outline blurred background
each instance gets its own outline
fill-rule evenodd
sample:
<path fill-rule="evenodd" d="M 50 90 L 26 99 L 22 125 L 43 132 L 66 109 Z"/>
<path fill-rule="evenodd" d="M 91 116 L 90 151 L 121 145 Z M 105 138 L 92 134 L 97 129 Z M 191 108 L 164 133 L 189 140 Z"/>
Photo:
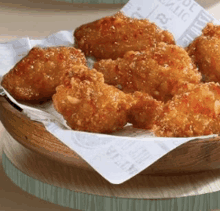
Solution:
<path fill-rule="evenodd" d="M 79 26 L 84 23 L 95 20 L 104 16 L 111 15 L 115 13 L 121 9 L 124 4 L 91 4 L 85 3 L 81 4 L 77 3 L 69 3 L 75 0 L 43 0 L 0 0 L 0 33 L 1 31 L 0 41 L 7 40 L 13 38 L 26 36 L 35 37 L 44 37 L 52 33 L 62 30 L 68 30 L 73 29 Z M 197 0 L 198 3 L 205 8 L 211 13 L 213 13 L 216 19 L 220 19 L 220 14 L 218 11 L 220 7 L 220 2 L 217 0 Z M 118 0 L 114 2 L 126 2 L 126 0 Z M 86 1 L 91 1 L 95 2 L 95 0 L 83 0 Z"/>
<path fill-rule="evenodd" d="M 52 33 L 62 30 L 68 30 L 73 29 L 79 26 L 84 23 L 100 18 L 107 15 L 111 15 L 115 13 L 121 9 L 124 4 L 89 4 L 85 3 L 81 4 L 77 3 L 69 3 L 62 0 L 61 1 L 51 0 L 0 0 L 0 31 L 1 33 L 0 40 L 16 37 L 28 36 L 33 37 L 46 36 Z"/>

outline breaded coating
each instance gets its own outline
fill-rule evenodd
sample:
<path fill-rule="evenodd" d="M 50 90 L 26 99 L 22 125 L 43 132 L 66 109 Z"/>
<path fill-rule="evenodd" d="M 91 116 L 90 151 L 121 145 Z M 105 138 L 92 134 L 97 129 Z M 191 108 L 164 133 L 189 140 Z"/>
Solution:
<path fill-rule="evenodd" d="M 139 91 L 133 93 L 134 100 L 135 103 L 134 103 L 130 110 L 129 117 L 129 122 L 133 124 L 133 126 L 137 128 L 148 129 L 152 129 L 153 125 L 155 120 L 158 116 L 163 110 L 163 107 L 164 103 L 160 101 L 155 100 L 153 97 L 146 93 L 138 92 Z"/>
<path fill-rule="evenodd" d="M 198 71 L 191 59 L 183 48 L 175 45 L 169 45 L 165 43 L 160 43 L 155 47 L 144 51 L 138 52 L 131 51 L 126 53 L 123 58 L 119 58 L 116 60 L 107 59 L 109 60 L 102 60 L 94 64 L 94 68 L 103 73 L 106 83 L 120 87 L 125 92 L 130 93 L 137 91 L 145 92 L 151 95 L 156 99 L 162 101 L 166 101 L 171 99 L 178 91 L 184 84 L 189 83 L 198 84 L 201 80 L 201 75 Z"/>
<path fill-rule="evenodd" d="M 99 20 L 83 25 L 76 29 L 74 33 L 76 46 L 84 52 L 86 56 L 94 56 L 97 60 L 104 59 L 116 59 L 123 56 L 127 51 L 139 51 L 152 46 L 159 42 L 165 42 L 171 44 L 175 44 L 174 38 L 172 34 L 167 31 L 161 30 L 156 24 L 152 23 L 145 19 L 141 20 L 127 17 L 121 12 L 119 12 L 112 16 L 105 17 Z"/>
<path fill-rule="evenodd" d="M 122 129 L 127 122 L 127 114 L 133 102 L 133 96 L 124 93 L 113 86 L 108 85 L 104 83 L 104 79 L 102 74 L 98 72 L 94 69 L 90 70 L 88 67 L 80 65 L 82 66 L 75 66 L 68 70 L 63 80 L 63 84 L 56 88 L 56 94 L 52 97 L 54 106 L 57 111 L 62 114 L 70 127 L 75 130 L 94 132 L 101 133 L 110 133 L 117 130 Z"/>
<path fill-rule="evenodd" d="M 52 98 L 52 96 L 55 92 L 55 88 L 60 84 L 61 78 L 64 73 L 66 69 L 73 65 L 80 64 L 86 64 L 86 60 L 84 54 L 79 50 L 72 47 L 50 47 L 46 48 L 34 47 L 30 51 L 27 56 L 17 63 L 14 68 L 5 75 L 1 84 L 15 99 L 24 101 L 35 102 L 43 101 Z"/>
<path fill-rule="evenodd" d="M 220 82 L 220 26 L 216 25 L 211 24 L 213 23 L 208 23 L 206 27 L 202 30 L 202 35 L 197 38 L 188 46 L 187 50 L 190 56 L 196 64 L 198 66 L 199 70 L 204 76 L 204 81 L 207 82 Z"/>
<path fill-rule="evenodd" d="M 153 129 L 155 134 L 158 136 L 171 137 L 189 137 L 216 134 L 220 134 L 220 86 L 218 83 L 211 82 L 197 85 L 191 91 L 174 96 L 172 100 L 167 102 L 163 109 L 163 112 L 159 116 L 155 122 L 155 125 Z"/>

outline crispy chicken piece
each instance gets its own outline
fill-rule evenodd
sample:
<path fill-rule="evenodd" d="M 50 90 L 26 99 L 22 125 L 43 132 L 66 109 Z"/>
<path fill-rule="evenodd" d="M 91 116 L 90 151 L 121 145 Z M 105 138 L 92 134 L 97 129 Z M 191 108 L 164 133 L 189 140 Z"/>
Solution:
<path fill-rule="evenodd" d="M 182 48 L 175 45 L 169 45 L 165 43 L 159 43 L 156 47 L 139 52 L 130 51 L 125 54 L 123 58 L 119 58 L 116 60 L 107 59 L 109 60 L 102 60 L 94 64 L 94 68 L 103 73 L 106 83 L 120 87 L 125 92 L 130 93 L 137 91 L 145 92 L 151 95 L 156 99 L 162 101 L 166 101 L 171 99 L 178 91 L 181 87 L 187 83 L 195 84 L 199 83 L 201 79 L 201 75 L 196 68 L 191 59 L 188 55 L 186 51 Z"/>
<path fill-rule="evenodd" d="M 216 25 L 211 24 L 213 23 L 208 23 L 206 27 L 202 30 L 202 35 L 197 38 L 188 46 L 187 50 L 190 56 L 196 64 L 198 67 L 200 72 L 203 74 L 205 83 L 206 82 L 210 82 L 212 81 L 216 82 L 220 82 L 220 26 Z"/>
<path fill-rule="evenodd" d="M 57 111 L 63 115 L 67 122 L 70 127 L 75 130 L 104 133 L 110 133 L 117 130 L 122 129 L 127 122 L 127 114 L 129 110 L 133 103 L 133 96 L 124 93 L 113 86 L 108 85 L 104 83 L 104 79 L 102 74 L 96 71 L 95 69 L 89 70 L 88 67 L 80 65 L 82 66 L 75 66 L 66 72 L 62 85 L 58 86 L 56 89 L 56 93 L 53 97 L 53 102 L 55 107 Z"/>
<path fill-rule="evenodd" d="M 126 52 L 131 50 L 138 51 L 145 49 L 146 47 L 150 47 L 154 46 L 157 42 L 165 42 L 171 44 L 175 44 L 175 42 L 172 34 L 167 31 L 162 31 L 159 27 L 145 19 L 141 20 L 127 17 L 121 12 L 119 12 L 112 16 L 105 17 L 99 20 L 83 25 L 76 29 L 74 33 L 76 46 L 84 52 L 86 56 L 94 56 L 97 60 L 104 59 L 115 59 L 119 57 L 123 57 Z"/>
<path fill-rule="evenodd" d="M 167 102 L 163 109 L 163 111 L 157 118 L 155 122 L 155 126 L 153 128 L 154 133 L 158 136 L 171 137 L 189 137 L 216 134 L 220 133 L 220 85 L 217 83 L 212 82 L 196 85 L 191 91 L 174 96 L 172 100 Z"/>
<path fill-rule="evenodd" d="M 54 47 L 42 48 L 36 47 L 31 49 L 27 56 L 17 63 L 14 68 L 7 73 L 4 77 L 1 85 L 16 99 L 18 100 L 38 102 L 50 99 L 55 92 L 55 89 L 60 83 L 61 78 L 67 68 L 73 65 L 78 64 L 86 64 L 86 60 L 85 57 L 81 51 L 72 47 Z"/>
<path fill-rule="evenodd" d="M 134 103 L 130 110 L 129 115 L 129 122 L 133 124 L 133 126 L 137 128 L 148 129 L 152 129 L 153 125 L 153 124 L 155 120 L 161 112 L 162 112 L 164 103 L 156 100 L 151 96 L 149 94 L 136 91 L 133 95 L 134 99 Z"/>

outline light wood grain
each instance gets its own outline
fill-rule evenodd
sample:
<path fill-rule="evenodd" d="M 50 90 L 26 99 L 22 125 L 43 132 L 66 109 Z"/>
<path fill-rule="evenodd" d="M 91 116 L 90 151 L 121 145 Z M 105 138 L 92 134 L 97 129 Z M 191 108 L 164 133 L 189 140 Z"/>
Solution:
<path fill-rule="evenodd" d="M 80 211 L 77 209 L 65 208 L 49 202 L 36 197 L 24 191 L 19 187 L 15 185 L 12 181 L 6 174 L 2 164 L 3 146 L 3 140 L 4 132 L 5 130 L 3 126 L 0 121 L 0 210 L 3 211 L 13 211 L 17 210 L 28 211 L 40 211 L 38 210 L 45 211 L 51 210 L 56 211 Z"/>
<path fill-rule="evenodd" d="M 4 97 L 0 97 L 0 118 L 5 128 L 11 135 L 14 138 L 24 146 L 51 159 L 70 165 L 87 170 L 93 171 L 93 169 L 81 158 L 46 130 L 43 124 L 32 121 L 19 111 L 12 106 L 8 102 Z M 163 157 L 141 173 L 142 174 L 156 174 L 160 175 L 169 174 L 187 174 L 191 172 L 195 172 L 211 170 L 220 169 L 220 144 L 219 137 L 215 138 L 211 138 L 207 140 L 194 140 L 180 146 Z"/>
<path fill-rule="evenodd" d="M 60 163 L 46 158 L 24 147 L 12 138 L 6 131 L 4 134 L 4 152 L 9 159 L 20 171 L 33 178 L 48 184 L 78 192 L 103 196 L 125 198 L 148 199 L 166 199 L 187 196 L 191 196 L 219 191 L 220 189 L 220 170 L 219 170 L 187 175 L 172 176 L 138 175 L 125 183 L 118 185 L 112 185 L 104 179 L 97 173 L 84 170 Z"/>

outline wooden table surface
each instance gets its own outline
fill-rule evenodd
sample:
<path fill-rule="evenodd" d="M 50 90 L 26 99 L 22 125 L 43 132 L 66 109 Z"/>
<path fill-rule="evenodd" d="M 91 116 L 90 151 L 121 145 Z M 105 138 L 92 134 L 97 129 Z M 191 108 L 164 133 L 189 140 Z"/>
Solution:
<path fill-rule="evenodd" d="M 75 210 L 68 208 L 61 207 L 61 206 L 50 203 L 29 194 L 29 193 L 25 192 L 15 185 L 6 175 L 4 171 L 1 162 L 2 164 L 2 148 L 3 146 L 1 138 L 0 139 L 0 210 L 3 211 L 12 211 L 16 210 L 27 211 L 37 211 L 39 210 L 44 211 L 48 211 L 49 209 L 55 211 L 69 211 L 67 210 L 75 211 Z M 0 124 L 0 137 L 4 129 L 1 123 Z"/>
<path fill-rule="evenodd" d="M 62 2 L 58 2 L 54 0 L 46 0 L 42 1 L 36 0 L 0 0 L 0 42 L 27 36 L 34 38 L 40 37 L 44 37 L 60 30 L 68 30 L 73 29 L 82 24 L 100 18 L 104 16 L 113 14 L 119 10 L 123 5 L 90 5 L 74 4 Z M 64 208 L 39 199 L 23 191 L 11 182 L 9 178 L 4 173 L 2 165 L 0 164 L 0 209 L 4 211 L 19 210 L 25 211 L 38 210 L 45 211 L 49 209 L 62 211 L 67 210 L 73 210 L 68 208 Z M 218 12 L 220 8 L 219 0 L 196 0 L 219 20 L 220 18 L 220 13 Z M 2 147 L 2 140 L 0 139 L 0 163 L 1 163 Z M 0 122 L 0 136 L 4 130 L 2 125 Z"/>

